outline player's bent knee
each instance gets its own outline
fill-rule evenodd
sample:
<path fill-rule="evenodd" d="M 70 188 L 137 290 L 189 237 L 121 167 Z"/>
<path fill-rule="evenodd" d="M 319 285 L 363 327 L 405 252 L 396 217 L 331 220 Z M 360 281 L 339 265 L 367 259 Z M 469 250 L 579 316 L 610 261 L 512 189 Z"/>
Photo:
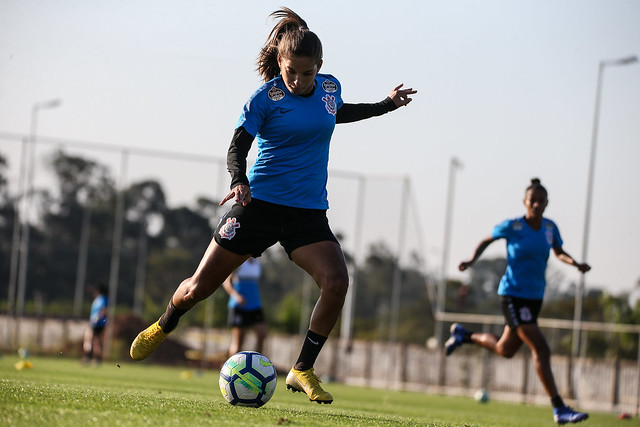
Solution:
<path fill-rule="evenodd" d="M 344 278 L 340 276 L 336 275 L 336 276 L 326 278 L 321 285 L 321 289 L 323 294 L 332 296 L 336 298 L 343 299 L 345 298 L 347 293 L 348 287 L 348 278 Z"/>

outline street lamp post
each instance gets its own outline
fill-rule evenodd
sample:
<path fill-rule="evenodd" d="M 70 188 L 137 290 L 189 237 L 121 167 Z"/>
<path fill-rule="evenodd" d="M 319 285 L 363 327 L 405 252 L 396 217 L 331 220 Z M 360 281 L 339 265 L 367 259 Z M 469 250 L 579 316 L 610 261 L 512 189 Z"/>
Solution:
<path fill-rule="evenodd" d="M 452 157 L 450 161 L 448 186 L 446 207 L 445 220 L 445 227 L 440 276 L 440 281 L 439 285 L 437 307 L 438 310 L 436 322 L 436 334 L 437 341 L 441 347 L 444 341 L 444 318 L 446 298 L 446 277 L 450 243 L 453 209 L 455 182 L 455 174 L 458 168 L 462 168 L 462 163 L 456 157 Z"/>
<path fill-rule="evenodd" d="M 587 258 L 591 213 L 592 197 L 594 177 L 598 131 L 603 75 L 605 67 L 610 66 L 620 66 L 632 64 L 638 61 L 636 55 L 627 57 L 610 60 L 602 60 L 599 63 L 594 114 L 588 173 L 587 193 L 583 234 L 582 253 L 582 262 L 586 262 Z M 580 346 L 580 333 L 581 325 L 583 296 L 585 285 L 585 274 L 581 273 L 579 285 L 575 295 L 574 321 L 572 343 L 572 353 L 575 358 L 578 355 Z"/>
<path fill-rule="evenodd" d="M 51 100 L 40 102 L 34 104 L 31 111 L 31 122 L 29 139 L 31 152 L 28 161 L 26 155 L 23 160 L 26 161 L 26 166 L 21 168 L 21 173 L 26 173 L 26 188 L 22 205 L 21 220 L 21 231 L 19 234 L 19 267 L 17 281 L 16 310 L 16 314 L 19 318 L 23 314 L 27 271 L 30 231 L 29 218 L 33 188 L 33 184 L 35 172 L 35 158 L 37 134 L 38 116 L 40 110 L 56 108 L 62 104 L 60 99 Z M 21 182 L 25 177 L 20 177 Z"/>

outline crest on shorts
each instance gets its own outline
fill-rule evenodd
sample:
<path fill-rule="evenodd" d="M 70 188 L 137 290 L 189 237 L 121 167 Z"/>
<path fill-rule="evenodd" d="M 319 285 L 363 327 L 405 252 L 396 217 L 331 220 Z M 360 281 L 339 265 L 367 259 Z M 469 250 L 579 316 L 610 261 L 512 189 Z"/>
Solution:
<path fill-rule="evenodd" d="M 221 226 L 219 230 L 219 233 L 222 238 L 230 240 L 236 235 L 236 229 L 240 227 L 240 223 L 234 218 L 227 218 L 226 223 Z"/>
<path fill-rule="evenodd" d="M 324 80 L 322 83 L 322 87 L 325 92 L 329 93 L 333 93 L 337 91 L 337 84 L 334 82 L 330 80 Z"/>
<path fill-rule="evenodd" d="M 285 92 L 281 89 L 274 86 L 269 89 L 268 94 L 269 99 L 276 101 L 282 100 L 285 96 Z"/>
<path fill-rule="evenodd" d="M 532 320 L 532 315 L 529 308 L 527 307 L 523 307 L 519 309 L 520 315 L 520 319 L 525 322 L 528 322 Z"/>
<path fill-rule="evenodd" d="M 328 112 L 333 115 L 336 115 L 337 111 L 337 106 L 335 100 L 335 96 L 326 94 L 322 99 L 325 103 L 325 107 Z"/>

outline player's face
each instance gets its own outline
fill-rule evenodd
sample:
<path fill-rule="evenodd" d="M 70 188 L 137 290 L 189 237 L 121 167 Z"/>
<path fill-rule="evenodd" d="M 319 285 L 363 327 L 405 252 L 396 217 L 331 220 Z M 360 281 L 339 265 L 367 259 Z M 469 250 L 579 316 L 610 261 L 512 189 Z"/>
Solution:
<path fill-rule="evenodd" d="M 290 92 L 296 95 L 306 95 L 311 93 L 314 88 L 314 80 L 323 62 L 317 63 L 311 58 L 294 56 L 290 58 L 278 56 L 278 61 L 285 86 Z"/>
<path fill-rule="evenodd" d="M 546 197 L 545 192 L 539 189 L 531 189 L 526 192 L 524 202 L 527 212 L 527 218 L 542 218 L 544 212 L 547 206 L 548 202 L 547 195 Z"/>

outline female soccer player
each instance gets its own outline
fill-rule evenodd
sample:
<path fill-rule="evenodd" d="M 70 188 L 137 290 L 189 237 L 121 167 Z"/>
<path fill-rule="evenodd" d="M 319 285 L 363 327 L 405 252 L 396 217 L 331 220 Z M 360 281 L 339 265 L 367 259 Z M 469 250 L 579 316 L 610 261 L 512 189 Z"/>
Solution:
<path fill-rule="evenodd" d="M 259 288 L 259 281 L 262 270 L 259 261 L 255 258 L 250 258 L 226 279 L 222 286 L 230 296 L 228 304 L 228 323 L 231 328 L 231 341 L 229 349 L 229 357 L 242 350 L 242 348 L 247 329 L 252 327 L 256 335 L 256 344 L 255 351 L 262 353 L 263 346 L 267 331 L 264 318 Z"/>
<path fill-rule="evenodd" d="M 104 284 L 100 284 L 92 288 L 92 294 L 94 298 L 91 305 L 89 325 L 85 332 L 83 346 L 84 354 L 83 361 L 85 364 L 91 362 L 98 365 L 102 362 L 104 338 L 104 331 L 107 324 L 108 290 Z"/>
<path fill-rule="evenodd" d="M 459 270 L 464 271 L 472 265 L 492 242 L 502 238 L 506 239 L 507 249 L 507 269 L 500 282 L 498 292 L 502 300 L 502 309 L 506 319 L 506 323 L 502 336 L 498 337 L 492 334 L 467 331 L 462 325 L 455 323 L 451 326 L 451 336 L 444 345 L 447 356 L 464 343 L 476 344 L 506 358 L 512 357 L 524 342 L 530 348 L 538 376 L 550 398 L 554 409 L 554 420 L 559 424 L 579 422 L 588 418 L 588 414 L 575 411 L 571 408 L 565 405 L 557 390 L 550 363 L 550 349 L 537 324 L 537 318 L 541 307 L 546 285 L 545 272 L 550 248 L 560 260 L 575 267 L 583 274 L 592 268 L 586 263 L 577 263 L 562 247 L 563 243 L 556 223 L 542 216 L 548 204 L 547 191 L 535 177 L 525 192 L 524 204 L 526 211 L 525 216 L 506 220 L 494 227 L 492 234 L 479 243 L 471 259 L 460 263 Z"/>
<path fill-rule="evenodd" d="M 290 9 L 282 8 L 270 15 L 277 21 L 258 57 L 258 71 L 265 82 L 249 99 L 245 105 L 235 130 L 227 156 L 228 169 L 231 175 L 231 189 L 219 205 L 233 199 L 235 203 L 219 222 L 213 238 L 194 274 L 179 285 L 160 319 L 138 335 L 130 349 L 131 357 L 136 360 L 146 359 L 176 326 L 180 316 L 213 293 L 234 270 L 250 257 L 259 257 L 263 251 L 277 242 L 283 246 L 290 259 L 307 272 L 320 287 L 320 295 L 310 319 L 310 325 L 298 358 L 286 379 L 287 388 L 293 391 L 304 391 L 312 402 L 330 403 L 334 400 L 331 394 L 323 390 L 313 368 L 315 362 L 342 309 L 348 285 L 348 275 L 343 252 L 327 221 L 326 212 L 328 208 L 326 185 L 330 139 L 336 123 L 348 123 L 387 113 L 410 103 L 415 90 L 397 85 L 382 102 L 370 104 L 349 104 L 342 101 L 340 83 L 333 75 L 319 73 L 323 63 L 322 45 L 317 35 L 310 31 L 305 21 Z M 246 173 L 246 159 L 253 139 L 257 140 L 258 156 L 247 178 Z"/>

